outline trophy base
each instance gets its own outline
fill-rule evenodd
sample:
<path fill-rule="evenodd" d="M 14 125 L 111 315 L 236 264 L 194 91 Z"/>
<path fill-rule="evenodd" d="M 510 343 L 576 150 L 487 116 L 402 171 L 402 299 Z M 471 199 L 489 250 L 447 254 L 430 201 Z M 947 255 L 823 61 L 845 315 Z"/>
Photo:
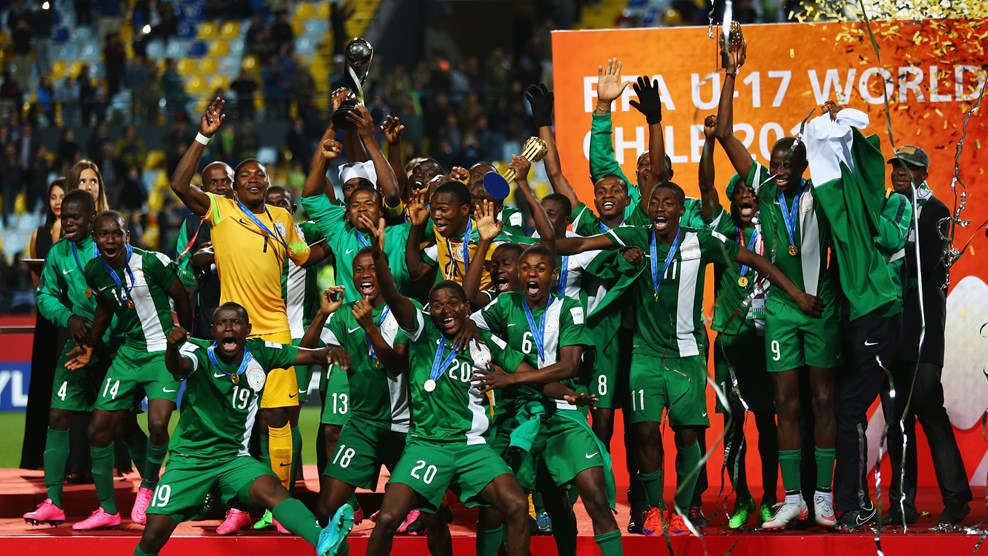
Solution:
<path fill-rule="evenodd" d="M 510 187 L 508 181 L 502 176 L 496 172 L 489 172 L 483 176 L 483 182 L 486 190 L 492 197 L 498 200 L 504 200 L 510 193 Z"/>
<path fill-rule="evenodd" d="M 341 130 L 352 131 L 357 128 L 347 119 L 347 114 L 351 112 L 356 112 L 357 102 L 352 100 L 348 100 L 343 102 L 337 110 L 333 114 L 331 119 L 335 128 Z"/>

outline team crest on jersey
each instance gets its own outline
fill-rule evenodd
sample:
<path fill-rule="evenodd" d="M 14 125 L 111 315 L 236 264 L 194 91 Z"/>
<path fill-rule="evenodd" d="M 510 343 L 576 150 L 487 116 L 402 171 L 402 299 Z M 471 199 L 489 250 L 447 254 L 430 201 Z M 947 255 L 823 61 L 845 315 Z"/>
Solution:
<path fill-rule="evenodd" d="M 284 237 L 286 233 L 286 229 L 284 225 L 284 224 L 279 221 L 275 221 L 274 225 L 278 233 L 283 237 Z"/>
<path fill-rule="evenodd" d="M 266 340 L 265 339 L 264 343 L 266 347 L 274 349 L 282 349 L 282 344 Z"/>
<path fill-rule="evenodd" d="M 701 255 L 700 247 L 698 241 L 692 240 L 682 245 L 680 251 L 682 260 L 690 260 L 699 259 Z"/>
<path fill-rule="evenodd" d="M 300 226 L 296 225 L 295 228 L 297 233 L 299 237 L 302 241 L 306 241 L 305 235 L 304 234 Z"/>
<path fill-rule="evenodd" d="M 256 360 L 252 360 L 245 371 L 245 376 L 248 386 L 256 392 L 260 392 L 263 388 L 265 383 L 266 377 L 264 372 L 260 365 Z"/>
<path fill-rule="evenodd" d="M 813 210 L 814 203 L 814 199 L 812 195 L 804 193 L 800 199 L 800 213 L 807 213 Z"/>

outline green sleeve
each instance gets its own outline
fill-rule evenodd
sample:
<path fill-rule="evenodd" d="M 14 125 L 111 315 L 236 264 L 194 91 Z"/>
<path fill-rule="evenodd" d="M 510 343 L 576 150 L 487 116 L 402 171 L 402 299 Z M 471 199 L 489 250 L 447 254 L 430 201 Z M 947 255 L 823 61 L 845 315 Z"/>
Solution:
<path fill-rule="evenodd" d="M 709 221 L 704 221 L 704 226 L 699 228 L 715 231 L 727 237 L 735 237 L 737 229 L 730 212 L 722 207 L 717 215 Z"/>
<path fill-rule="evenodd" d="M 905 196 L 892 192 L 889 196 L 882 211 L 881 217 L 878 221 L 878 236 L 876 242 L 877 247 L 882 254 L 888 256 L 892 255 L 904 248 L 909 230 L 912 223 L 912 205 Z"/>
<path fill-rule="evenodd" d="M 636 204 L 640 202 L 641 196 L 638 186 L 632 183 L 623 172 L 616 159 L 612 141 L 612 124 L 611 113 L 601 115 L 593 114 L 592 118 L 590 148 L 590 171 L 592 183 L 596 183 L 599 179 L 608 175 L 615 175 L 624 180 L 627 185 L 631 202 L 625 213 L 626 218 L 630 217 Z"/>
<path fill-rule="evenodd" d="M 62 259 L 57 248 L 53 248 L 43 269 L 37 291 L 37 303 L 39 311 L 44 317 L 61 327 L 65 327 L 73 313 L 60 299 L 67 286 L 63 278 L 62 267 Z"/>
<path fill-rule="evenodd" d="M 685 212 L 681 219 L 680 225 L 691 228 L 701 229 L 707 226 L 702 218 L 701 203 L 699 199 L 690 197 L 686 197 L 685 202 Z"/>
<path fill-rule="evenodd" d="M 698 230 L 697 235 L 700 245 L 701 256 L 704 262 L 712 262 L 717 264 L 726 265 L 732 264 L 737 258 L 740 251 L 739 244 L 718 233 L 705 230 Z"/>
<path fill-rule="evenodd" d="M 311 197 L 302 197 L 301 203 L 309 217 L 324 237 L 330 240 L 342 232 L 345 225 L 346 208 L 338 205 L 333 205 L 325 195 L 318 195 Z"/>
<path fill-rule="evenodd" d="M 503 331 L 507 328 L 506 326 L 504 315 L 505 312 L 503 307 L 509 296 L 501 295 L 492 303 L 490 303 L 480 311 L 481 316 L 487 324 L 490 331 L 495 332 Z"/>
<path fill-rule="evenodd" d="M 583 308 L 574 300 L 567 298 L 563 300 L 563 306 L 560 313 L 559 347 L 579 345 L 588 346 L 594 345 L 587 332 L 585 322 L 585 316 Z"/>
<path fill-rule="evenodd" d="M 745 180 L 746 186 L 753 189 L 762 200 L 762 204 L 770 204 L 772 199 L 777 195 L 777 187 L 773 179 L 765 181 L 769 176 L 769 171 L 764 165 L 754 161 Z"/>
<path fill-rule="evenodd" d="M 247 344 L 253 357 L 257 359 L 266 373 L 274 369 L 282 369 L 292 367 L 295 363 L 299 349 L 291 344 L 280 344 L 259 339 L 249 339 Z"/>
<path fill-rule="evenodd" d="M 507 372 L 512 373 L 516 372 L 524 360 L 524 355 L 520 352 L 510 347 L 502 338 L 487 331 L 481 330 L 481 336 L 491 353 L 492 362 L 501 367 Z"/>
<path fill-rule="evenodd" d="M 623 248 L 636 247 L 643 249 L 648 249 L 649 235 L 649 231 L 646 227 L 630 226 L 622 226 L 622 227 L 611 229 L 605 234 L 611 242 Z"/>
<path fill-rule="evenodd" d="M 314 222 L 310 220 L 301 222 L 299 226 L 304 236 L 306 243 L 310 245 L 316 243 L 325 238 L 325 236 Z"/>

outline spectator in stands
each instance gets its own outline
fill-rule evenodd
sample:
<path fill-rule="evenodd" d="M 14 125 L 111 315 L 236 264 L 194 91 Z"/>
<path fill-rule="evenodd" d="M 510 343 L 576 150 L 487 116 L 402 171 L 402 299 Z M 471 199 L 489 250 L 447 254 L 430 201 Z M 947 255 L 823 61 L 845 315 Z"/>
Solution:
<path fill-rule="evenodd" d="M 304 119 L 319 119 L 318 112 L 314 105 L 316 89 L 316 83 L 314 78 L 308 67 L 300 56 L 294 54 L 291 58 L 293 63 L 294 68 L 289 78 L 292 95 L 296 104 L 297 114 Z"/>
<path fill-rule="evenodd" d="M 39 9 L 33 12 L 31 20 L 32 28 L 34 55 L 34 67 L 39 78 L 43 78 L 51 74 L 51 60 L 50 47 L 54 25 L 54 14 L 50 3 L 42 3 Z"/>
<path fill-rule="evenodd" d="M 56 89 L 55 96 L 56 103 L 61 107 L 62 125 L 67 126 L 74 126 L 79 124 L 78 110 L 80 101 L 80 88 L 77 81 L 72 76 L 67 76 L 62 82 L 60 87 Z"/>
<path fill-rule="evenodd" d="M 149 98 L 151 81 L 151 66 L 145 55 L 136 54 L 127 66 L 125 73 L 126 82 L 131 92 L 131 114 L 133 123 L 145 123 L 153 112 L 153 104 L 156 99 Z"/>
<path fill-rule="evenodd" d="M 281 52 L 284 47 L 288 47 L 293 50 L 294 48 L 294 31 L 290 22 L 287 10 L 282 9 L 275 12 L 275 21 L 271 28 L 271 37 L 274 43 L 276 51 Z"/>
<path fill-rule="evenodd" d="M 76 163 L 82 159 L 82 150 L 78 143 L 76 143 L 72 127 L 65 127 L 62 131 L 61 135 L 56 147 L 55 158 L 56 162 L 55 166 L 60 174 L 66 175 L 69 169 Z"/>
<path fill-rule="evenodd" d="M 288 109 L 288 87 L 280 60 L 276 58 L 272 58 L 263 68 L 261 73 L 264 90 L 265 112 L 267 121 L 275 121 L 282 120 L 287 117 Z"/>
<path fill-rule="evenodd" d="M 93 20 L 92 7 L 92 0 L 74 0 L 73 4 L 75 17 L 75 25 L 79 27 L 91 28 Z"/>
<path fill-rule="evenodd" d="M 143 167 L 147 152 L 147 148 L 144 141 L 138 136 L 136 127 L 132 125 L 125 127 L 124 136 L 119 139 L 115 145 L 117 154 L 125 164 L 134 166 Z"/>
<path fill-rule="evenodd" d="M 236 145 L 237 151 L 236 160 L 243 160 L 249 158 L 255 158 L 261 145 L 252 123 L 248 122 L 244 122 L 240 128 L 236 135 L 237 139 Z"/>
<path fill-rule="evenodd" d="M 156 5 L 160 18 L 160 22 L 157 26 L 152 25 L 152 37 L 162 40 L 166 45 L 170 39 L 178 34 L 178 16 L 172 3 L 159 3 L 155 0 L 152 0 L 152 5 Z"/>
<path fill-rule="evenodd" d="M 288 131 L 285 141 L 286 146 L 291 154 L 291 159 L 293 163 L 299 161 L 307 161 L 311 159 L 313 153 L 313 149 L 310 141 L 305 132 L 305 122 L 301 117 L 295 117 L 292 128 Z"/>
<path fill-rule="evenodd" d="M 107 97 L 112 101 L 113 97 L 120 91 L 123 82 L 127 56 L 125 47 L 118 32 L 111 32 L 107 34 L 103 50 L 104 72 L 107 84 Z"/>
<path fill-rule="evenodd" d="M 239 73 L 229 87 L 236 95 L 235 107 L 238 121 L 253 121 L 255 118 L 255 94 L 259 87 L 257 80 L 242 67 Z"/>
<path fill-rule="evenodd" d="M 29 212 L 34 212 L 43 200 L 48 187 L 49 175 L 53 173 L 52 157 L 47 148 L 43 143 L 38 143 L 34 147 L 30 161 L 27 183 L 27 208 Z"/>
<path fill-rule="evenodd" d="M 90 70 L 88 64 L 83 64 L 80 69 L 76 79 L 79 85 L 79 104 L 81 115 L 81 122 L 83 126 L 88 126 L 93 124 L 93 118 L 95 117 L 97 123 L 102 120 L 98 115 L 98 86 L 90 75 Z"/>
<path fill-rule="evenodd" d="M 262 15 L 258 12 L 254 12 L 251 17 L 251 21 L 249 26 L 245 35 L 245 42 L 248 53 L 254 54 L 253 49 L 262 30 L 266 28 Z"/>
<path fill-rule="evenodd" d="M 127 212 L 139 214 L 143 214 L 147 212 L 147 202 L 148 196 L 146 187 L 142 178 L 140 168 L 136 165 L 131 165 L 127 170 L 127 174 L 122 183 L 120 194 L 117 204 L 114 205 Z"/>
<path fill-rule="evenodd" d="M 50 78 L 46 74 L 40 80 L 37 92 L 37 103 L 44 118 L 43 126 L 52 127 L 56 126 L 55 99 L 56 99 L 54 87 Z"/>
<path fill-rule="evenodd" d="M 23 90 L 16 76 L 10 70 L 3 70 L 3 82 L 0 86 L 0 98 L 10 109 L 18 109 L 23 103 Z"/>
<path fill-rule="evenodd" d="M 165 59 L 165 69 L 161 77 L 161 86 L 166 105 L 167 114 L 169 119 L 176 118 L 180 113 L 184 118 L 186 115 L 186 108 L 187 96 L 184 84 L 177 70 L 177 62 L 171 58 Z"/>
<path fill-rule="evenodd" d="M 122 180 L 125 175 L 126 169 L 126 165 L 117 152 L 112 142 L 107 142 L 103 144 L 101 154 L 99 158 L 93 160 L 100 169 L 106 197 L 109 206 L 117 207 L 119 200 Z"/>
<path fill-rule="evenodd" d="M 97 39 L 101 41 L 105 39 L 108 34 L 119 31 L 123 23 L 123 2 L 120 0 L 96 0 L 95 5 L 95 11 L 97 18 Z"/>
<path fill-rule="evenodd" d="M 30 81 L 32 62 L 31 55 L 32 15 L 26 4 L 25 0 L 16 0 L 8 13 L 6 21 L 6 25 L 11 37 L 13 58 L 14 72 L 17 82 L 26 89 Z"/>
<path fill-rule="evenodd" d="M 21 163 L 15 143 L 10 141 L 3 147 L 3 151 L 0 157 L 0 194 L 3 198 L 2 203 L 2 223 L 5 228 L 9 225 L 10 217 L 14 214 L 15 203 L 18 195 L 23 192 L 26 169 Z"/>
<path fill-rule="evenodd" d="M 106 121 L 98 123 L 94 128 L 88 139 L 85 152 L 87 157 L 92 160 L 96 160 L 101 156 L 104 143 L 112 141 L 109 131 L 109 125 Z"/>
<path fill-rule="evenodd" d="M 345 2 L 340 0 L 334 0 L 330 2 L 330 11 L 329 16 L 332 33 L 333 43 L 333 55 L 342 55 L 349 36 L 346 32 L 346 21 L 352 16 L 354 9 Z"/>

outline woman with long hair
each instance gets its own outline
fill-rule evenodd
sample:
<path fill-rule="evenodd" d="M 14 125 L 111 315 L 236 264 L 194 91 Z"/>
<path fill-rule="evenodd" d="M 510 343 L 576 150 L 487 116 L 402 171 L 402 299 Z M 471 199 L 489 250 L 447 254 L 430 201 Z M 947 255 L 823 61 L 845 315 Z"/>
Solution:
<path fill-rule="evenodd" d="M 55 324 L 38 313 L 36 317 L 32 354 L 32 362 L 28 401 L 25 418 L 25 432 L 23 440 L 20 467 L 27 469 L 40 469 L 43 465 L 43 457 L 55 368 L 58 356 L 66 339 Z M 33 232 L 28 248 L 28 254 L 31 259 L 44 261 L 50 249 L 62 236 L 60 216 L 62 199 L 66 190 L 65 178 L 59 177 L 49 184 L 46 206 L 46 217 L 44 223 Z M 39 283 L 43 262 L 29 264 L 35 288 Z"/>
<path fill-rule="evenodd" d="M 102 175 L 96 163 L 90 160 L 81 160 L 72 166 L 67 176 L 66 185 L 66 193 L 76 189 L 82 189 L 88 191 L 92 195 L 96 202 L 96 212 L 101 212 L 109 209 L 105 187 Z"/>

